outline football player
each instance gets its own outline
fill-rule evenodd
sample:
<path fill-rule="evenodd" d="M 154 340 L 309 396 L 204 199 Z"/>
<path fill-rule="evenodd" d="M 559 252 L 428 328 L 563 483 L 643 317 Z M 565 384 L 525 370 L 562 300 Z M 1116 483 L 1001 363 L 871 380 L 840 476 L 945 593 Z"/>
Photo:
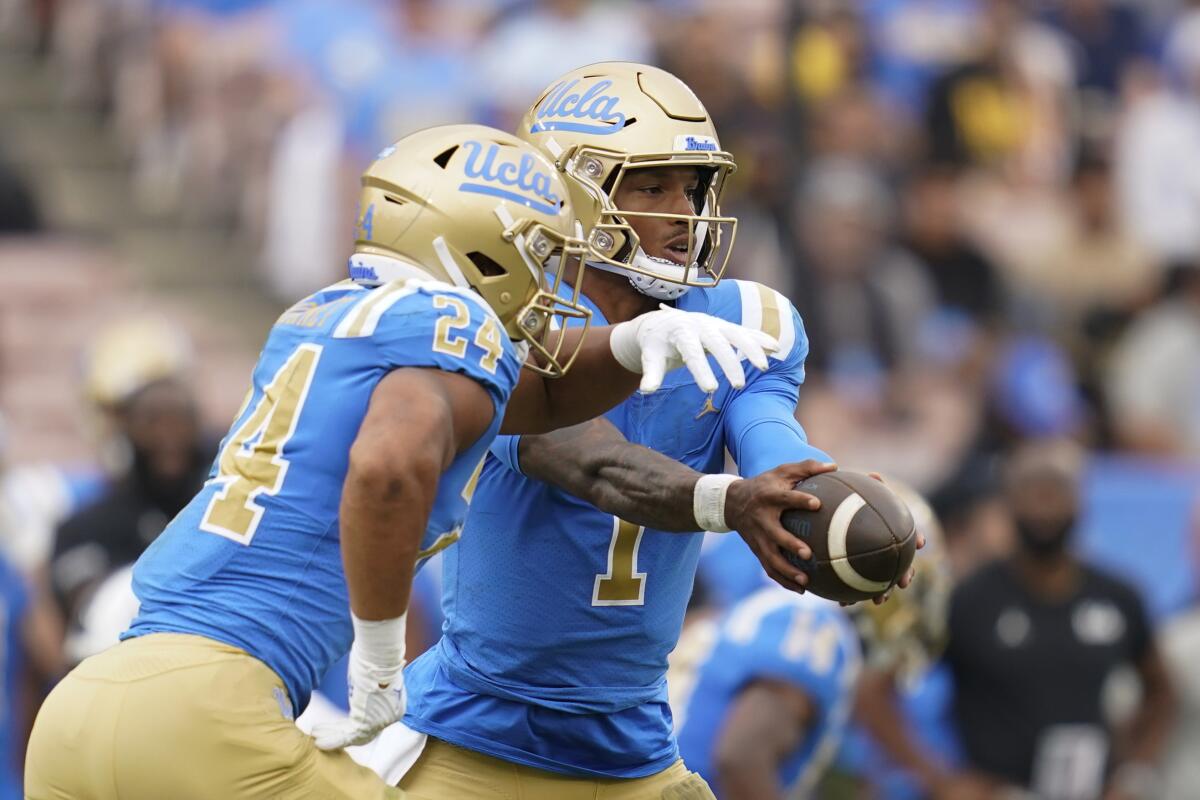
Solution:
<path fill-rule="evenodd" d="M 567 182 L 594 256 L 584 302 L 597 318 L 614 324 L 666 302 L 768 332 L 781 342 L 766 371 L 748 376 L 744 387 L 709 390 L 676 372 L 655 395 L 634 395 L 601 419 L 555 435 L 500 438 L 486 459 L 462 545 L 445 556 L 443 605 L 447 618 L 441 641 L 408 668 L 411 696 L 406 723 L 430 738 L 400 785 L 415 797 L 558 798 L 711 797 L 703 781 L 679 760 L 666 693 L 667 655 L 676 645 L 694 576 L 703 530 L 739 530 L 775 581 L 798 590 L 806 580 L 778 550 L 782 545 L 806 559 L 812 553 L 779 525 L 784 507 L 816 508 L 817 498 L 792 490 L 796 481 L 833 468 L 826 455 L 810 445 L 794 415 L 808 345 L 799 316 L 782 294 L 753 282 L 720 282 L 735 221 L 720 214 L 720 194 L 735 162 L 721 149 L 707 112 L 687 86 L 661 69 L 637 64 L 600 63 L 572 71 L 549 87 L 522 119 L 518 133 L 550 157 Z M 377 742 L 370 763 L 391 781 L 399 778 L 408 756 Z M 743 476 L 718 475 L 728 449 Z"/>
<path fill-rule="evenodd" d="M 340 748 L 367 740 L 402 714 L 405 617 L 414 565 L 457 540 L 483 456 L 499 431 L 540 432 L 591 417 L 633 392 L 643 366 L 642 388 L 653 391 L 667 367 L 686 361 L 714 391 L 718 385 L 703 351 L 709 349 L 737 385 L 745 380 L 735 350 L 765 366 L 768 338 L 703 315 L 664 309 L 583 337 L 584 326 L 566 330 L 564 320 L 586 321 L 575 263 L 584 251 L 563 180 L 534 148 L 511 135 L 479 126 L 451 126 L 419 132 L 386 149 L 363 177 L 362 214 L 349 279 L 322 290 L 284 311 L 269 335 L 244 404 L 220 448 L 209 482 L 138 561 L 133 578 L 141 609 L 119 645 L 85 661 L 56 687 L 39 714 L 25 763 L 28 798 L 354 798 L 403 796 L 351 760 Z M 290 720 L 306 706 L 316 681 L 349 648 L 350 717 L 307 738 Z M 532 369 L 517 381 L 528 350 Z"/>
<path fill-rule="evenodd" d="M 768 585 L 736 604 L 721 619 L 703 618 L 688 625 L 672 658 L 669 676 L 670 696 L 680 753 L 685 763 L 706 779 L 723 800 L 776 800 L 809 797 L 838 747 L 851 710 L 861 653 L 853 625 L 838 604 Z"/>

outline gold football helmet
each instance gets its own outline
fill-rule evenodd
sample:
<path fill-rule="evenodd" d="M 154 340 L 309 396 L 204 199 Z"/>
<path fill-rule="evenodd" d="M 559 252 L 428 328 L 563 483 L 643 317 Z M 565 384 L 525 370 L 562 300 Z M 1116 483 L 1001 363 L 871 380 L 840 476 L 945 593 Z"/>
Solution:
<path fill-rule="evenodd" d="M 586 246 L 581 239 L 566 187 L 552 165 L 533 147 L 510 134 L 480 125 L 447 125 L 419 131 L 384 149 L 363 175 L 354 254 L 350 258 L 350 277 L 369 286 L 422 273 L 457 286 L 474 290 L 492 307 L 514 341 L 528 343 L 536 355 L 525 366 L 552 377 L 565 373 L 577 354 L 578 346 L 563 353 L 567 319 L 590 321 L 590 311 L 579 303 Z"/>
<path fill-rule="evenodd" d="M 928 502 L 912 488 L 893 479 L 888 479 L 887 485 L 910 508 L 917 530 L 925 536 L 926 543 L 913 562 L 917 573 L 908 589 L 895 591 L 885 604 L 860 603 L 851 609 L 865 644 L 869 662 L 883 669 L 894 670 L 903 679 L 915 678 L 940 656 L 945 646 L 949 597 L 952 589 L 952 579 L 941 526 Z"/>
<path fill-rule="evenodd" d="M 521 119 L 517 135 L 538 147 L 566 177 L 574 208 L 587 234 L 592 262 L 630 276 L 633 284 L 649 295 L 667 299 L 682 293 L 661 294 L 653 281 L 685 286 L 713 286 L 724 272 L 736 230 L 736 219 L 721 215 L 720 200 L 727 177 L 737 168 L 731 155 L 721 150 L 710 116 L 692 91 L 679 79 L 658 67 L 626 62 L 602 62 L 571 71 L 550 85 Z M 692 165 L 699 169 L 703 191 L 697 193 L 695 215 L 629 211 L 618 208 L 612 199 L 630 169 Z M 682 220 L 688 224 L 688 250 L 684 265 L 651 257 L 641 251 L 638 237 L 628 221 L 634 216 Z"/>

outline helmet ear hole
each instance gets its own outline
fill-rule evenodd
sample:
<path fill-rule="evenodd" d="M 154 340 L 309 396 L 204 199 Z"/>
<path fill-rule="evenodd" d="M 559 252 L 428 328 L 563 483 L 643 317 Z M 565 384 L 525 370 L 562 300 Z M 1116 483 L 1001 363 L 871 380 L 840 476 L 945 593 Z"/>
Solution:
<path fill-rule="evenodd" d="M 485 254 L 478 251 L 472 251 L 465 256 L 473 263 L 480 274 L 486 277 L 496 277 L 508 275 L 508 271 L 500 264 Z"/>

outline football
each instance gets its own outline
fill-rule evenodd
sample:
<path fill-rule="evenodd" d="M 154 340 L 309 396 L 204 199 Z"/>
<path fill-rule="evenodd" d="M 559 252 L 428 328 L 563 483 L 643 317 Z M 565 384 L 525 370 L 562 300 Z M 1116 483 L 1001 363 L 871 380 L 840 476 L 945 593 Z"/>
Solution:
<path fill-rule="evenodd" d="M 865 474 L 846 471 L 818 474 L 798 484 L 795 489 L 817 496 L 822 504 L 816 511 L 794 509 L 783 512 L 782 523 L 789 532 L 809 545 L 813 554 L 811 560 L 802 560 L 793 552 L 783 551 L 791 563 L 809 576 L 808 590 L 821 597 L 840 602 L 855 602 L 874 598 L 890 590 L 912 565 L 916 549 L 915 520 L 906 505 L 883 483 Z"/>

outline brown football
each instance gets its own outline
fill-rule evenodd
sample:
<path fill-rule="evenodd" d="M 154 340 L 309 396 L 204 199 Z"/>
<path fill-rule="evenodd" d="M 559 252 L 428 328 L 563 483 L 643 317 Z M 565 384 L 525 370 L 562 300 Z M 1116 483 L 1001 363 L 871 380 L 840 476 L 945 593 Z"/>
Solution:
<path fill-rule="evenodd" d="M 803 561 L 793 552 L 783 551 L 791 563 L 809 576 L 808 590 L 819 596 L 835 601 L 854 602 L 871 599 L 888 591 L 911 567 L 916 551 L 915 522 L 907 506 L 884 484 L 863 473 L 836 471 L 814 476 L 796 485 L 796 489 L 819 497 L 822 506 L 815 511 L 793 509 L 783 512 L 782 521 L 784 528 L 810 546 L 813 559 Z"/>

